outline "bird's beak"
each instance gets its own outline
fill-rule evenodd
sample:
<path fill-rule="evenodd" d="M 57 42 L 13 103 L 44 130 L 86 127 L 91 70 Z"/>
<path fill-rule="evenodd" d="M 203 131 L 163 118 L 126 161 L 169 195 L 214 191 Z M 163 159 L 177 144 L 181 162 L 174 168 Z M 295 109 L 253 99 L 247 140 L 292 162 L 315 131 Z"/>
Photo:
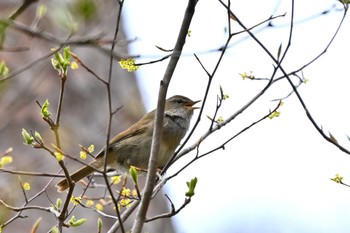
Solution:
<path fill-rule="evenodd" d="M 200 107 L 194 107 L 192 106 L 199 102 L 202 100 L 196 100 L 198 101 L 194 101 L 190 103 L 187 103 L 185 106 L 185 107 L 192 110 L 196 109 L 200 109 Z"/>

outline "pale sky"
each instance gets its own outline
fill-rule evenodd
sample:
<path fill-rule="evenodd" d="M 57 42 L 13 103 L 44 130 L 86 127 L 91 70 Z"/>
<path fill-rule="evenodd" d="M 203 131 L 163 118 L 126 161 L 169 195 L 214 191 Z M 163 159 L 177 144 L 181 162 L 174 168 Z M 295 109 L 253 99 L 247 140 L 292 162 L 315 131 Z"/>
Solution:
<path fill-rule="evenodd" d="M 223 232 L 309 232 L 350 232 L 350 189 L 329 180 L 339 172 L 350 184 L 350 156 L 343 153 L 322 138 L 308 120 L 297 98 L 293 95 L 284 101 L 279 118 L 264 121 L 231 142 L 224 151 L 215 152 L 193 164 L 167 186 L 166 191 L 177 207 L 182 204 L 186 190 L 186 182 L 196 176 L 198 180 L 196 194 L 189 205 L 174 218 L 178 232 L 184 233 Z M 334 135 L 340 143 L 350 148 L 346 134 L 350 136 L 349 86 L 350 72 L 348 68 L 350 28 L 347 17 L 336 40 L 324 56 L 304 71 L 304 76 L 310 81 L 298 90 L 319 125 Z M 210 72 L 219 56 L 218 52 L 206 52 L 222 46 L 225 40 L 226 12 L 218 1 L 198 1 L 191 29 L 191 37 L 187 38 L 184 55 L 179 63 L 169 88 L 168 95 L 181 94 L 195 100 L 203 98 L 207 80 L 206 75 L 192 54 L 196 53 Z M 230 97 L 218 115 L 224 118 L 231 115 L 256 94 L 266 82 L 243 80 L 238 74 L 252 71 L 256 77 L 268 78 L 273 70 L 273 63 L 256 43 L 243 34 L 232 39 L 232 47 L 228 51 L 214 79 L 201 123 L 194 136 L 193 141 L 206 131 L 210 121 L 204 115 L 212 116 L 220 84 Z M 139 37 L 138 41 L 131 44 L 131 54 L 144 56 L 136 62 L 150 61 L 165 55 L 153 45 L 170 50 L 174 45 L 187 1 L 154 0 L 146 1 L 129 0 L 124 3 L 129 38 Z M 312 0 L 306 1 L 296 0 L 295 16 L 296 23 L 290 51 L 282 65 L 289 72 L 297 69 L 321 52 L 334 34 L 342 15 L 341 6 L 337 1 L 325 0 L 318 1 Z M 280 43 L 285 48 L 287 42 L 291 9 L 291 1 L 254 1 L 232 1 L 232 9 L 246 26 L 251 26 L 274 15 L 287 13 L 285 17 L 274 20 L 273 24 L 278 26 L 255 34 L 276 55 Z M 230 124 L 205 141 L 200 149 L 200 154 L 212 149 L 275 107 L 276 103 L 270 100 L 286 96 L 291 89 L 286 80 L 273 86 L 265 96 Z M 155 107 L 159 84 L 168 61 L 141 67 L 136 74 L 149 110 Z M 324 15 L 319 14 L 328 9 L 339 9 Z M 242 30 L 232 21 L 232 31 Z M 174 165 L 173 170 L 181 166 L 182 162 Z M 195 153 L 189 153 L 187 158 L 192 158 Z"/>

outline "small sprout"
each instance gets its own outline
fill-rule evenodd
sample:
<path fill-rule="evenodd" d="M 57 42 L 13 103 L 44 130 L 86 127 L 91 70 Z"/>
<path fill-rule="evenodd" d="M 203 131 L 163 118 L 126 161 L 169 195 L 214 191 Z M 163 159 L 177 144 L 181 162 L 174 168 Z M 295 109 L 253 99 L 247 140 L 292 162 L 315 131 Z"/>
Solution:
<path fill-rule="evenodd" d="M 58 198 L 56 199 L 56 203 L 57 204 L 53 205 L 53 207 L 55 210 L 59 210 L 60 206 L 61 208 L 62 203 L 62 199 Z"/>
<path fill-rule="evenodd" d="M 5 61 L 4 60 L 0 62 L 0 77 L 4 77 L 4 78 L 8 76 L 10 72 L 8 66 L 7 66 Z"/>
<path fill-rule="evenodd" d="M 191 36 L 192 32 L 192 30 L 188 30 L 187 35 L 189 38 Z"/>
<path fill-rule="evenodd" d="M 309 81 L 309 79 L 305 78 L 303 80 L 304 85 L 305 83 L 306 85 Z"/>
<path fill-rule="evenodd" d="M 23 127 L 22 130 L 22 135 L 24 139 L 24 144 L 27 145 L 32 145 L 34 141 L 34 139 Z"/>
<path fill-rule="evenodd" d="M 80 157 L 83 161 L 84 160 L 87 158 L 87 155 L 85 151 L 80 151 Z"/>
<path fill-rule="evenodd" d="M 102 232 L 103 224 L 103 222 L 100 217 L 99 217 L 97 221 L 98 227 L 98 233 Z"/>
<path fill-rule="evenodd" d="M 41 18 L 45 16 L 47 11 L 47 9 L 46 5 L 42 4 L 40 4 L 37 8 L 36 14 L 38 18 Z"/>
<path fill-rule="evenodd" d="M 186 182 L 186 183 L 188 187 L 188 191 L 184 194 L 188 197 L 190 197 L 194 196 L 195 192 L 194 191 L 198 180 L 196 177 L 194 178 L 189 182 Z"/>
<path fill-rule="evenodd" d="M 226 93 L 225 95 L 222 87 L 220 84 L 220 92 L 222 100 L 225 100 L 229 98 L 229 97 Z"/>
<path fill-rule="evenodd" d="M 77 227 L 81 225 L 86 222 L 87 219 L 85 218 L 81 218 L 83 219 L 76 220 L 75 216 L 72 216 L 70 220 L 69 221 L 70 226 L 75 227 Z"/>
<path fill-rule="evenodd" d="M 92 200 L 87 200 L 85 205 L 88 207 L 92 207 L 94 205 L 94 201 Z"/>
<path fill-rule="evenodd" d="M 280 112 L 279 111 L 275 111 L 273 112 L 269 115 L 269 119 L 274 119 L 272 118 L 279 117 L 280 116 Z"/>
<path fill-rule="evenodd" d="M 49 110 L 48 111 L 49 107 L 49 102 L 47 98 L 46 100 L 42 106 L 41 109 L 41 114 L 43 118 L 47 118 L 51 116 L 51 114 Z"/>
<path fill-rule="evenodd" d="M 334 178 L 331 178 L 331 180 L 339 184 L 342 184 L 343 177 L 338 174 L 336 174 Z"/>
<path fill-rule="evenodd" d="M 120 183 L 121 179 L 121 177 L 122 176 L 119 175 L 111 177 L 112 184 L 116 184 Z"/>
<path fill-rule="evenodd" d="M 139 66 L 135 65 L 135 59 L 131 58 L 127 58 L 129 59 L 121 59 L 119 62 L 120 65 L 122 69 L 126 69 L 129 72 L 133 72 L 137 70 L 138 70 Z"/>
<path fill-rule="evenodd" d="M 54 152 L 55 158 L 56 156 L 57 161 L 59 161 L 59 162 L 63 160 L 65 157 L 62 153 L 58 152 Z"/>
<path fill-rule="evenodd" d="M 70 203 L 71 202 L 75 205 L 79 205 L 77 204 L 81 203 L 82 197 L 81 196 L 77 197 L 76 197 L 72 195 L 70 199 Z"/>
<path fill-rule="evenodd" d="M 133 166 L 130 166 L 129 172 L 131 177 L 132 177 L 133 180 L 136 185 L 138 184 L 138 173 L 137 169 Z"/>
<path fill-rule="evenodd" d="M 217 119 L 217 123 L 223 123 L 224 121 L 223 117 L 221 116 Z"/>
<path fill-rule="evenodd" d="M 24 182 L 22 186 L 24 190 L 29 191 L 31 188 L 30 184 L 27 182 L 25 182 L 25 184 Z"/>
<path fill-rule="evenodd" d="M 103 205 L 99 203 L 98 202 L 95 206 L 96 209 L 100 211 L 104 210 L 103 209 Z"/>
<path fill-rule="evenodd" d="M 94 146 L 92 143 L 88 148 L 89 153 L 90 153 L 94 152 Z"/>
<path fill-rule="evenodd" d="M 41 143 L 43 143 L 43 140 L 39 132 L 35 131 L 34 135 L 37 140 Z"/>
<path fill-rule="evenodd" d="M 254 80 L 255 78 L 255 76 L 254 76 L 252 71 L 250 71 L 250 74 L 247 74 L 245 71 L 243 74 L 239 74 L 242 78 L 243 80 L 248 79 Z"/>
<path fill-rule="evenodd" d="M 52 57 L 51 60 L 52 66 L 58 71 L 59 75 L 63 77 L 67 75 L 68 69 L 70 67 L 71 53 L 69 45 L 68 47 L 64 48 L 63 53 L 63 55 L 57 51 L 54 55 L 53 59 Z"/>

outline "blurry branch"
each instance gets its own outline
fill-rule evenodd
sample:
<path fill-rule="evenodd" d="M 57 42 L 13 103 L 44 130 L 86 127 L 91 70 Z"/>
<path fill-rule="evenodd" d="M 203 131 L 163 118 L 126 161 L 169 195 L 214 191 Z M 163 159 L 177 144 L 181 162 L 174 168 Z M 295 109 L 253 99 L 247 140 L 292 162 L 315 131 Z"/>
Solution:
<path fill-rule="evenodd" d="M 35 3 L 39 0 L 23 0 L 22 4 L 12 13 L 11 14 L 9 17 L 10 20 L 14 20 L 21 14 L 31 5 L 34 3 Z M 5 32 L 8 25 L 6 22 L 0 22 L 0 26 L 1 30 L 0 34 L 0 50 L 3 49 L 3 45 L 5 41 L 6 36 L 6 32 Z"/>
<path fill-rule="evenodd" d="M 184 202 L 177 210 L 175 207 L 173 203 L 168 196 L 169 195 L 165 195 L 166 197 L 169 201 L 171 205 L 171 211 L 168 213 L 163 214 L 155 216 L 151 218 L 146 219 L 145 222 L 150 222 L 158 219 L 165 218 L 170 218 L 174 216 L 180 212 L 183 209 L 191 202 L 191 198 L 185 198 Z"/>
<path fill-rule="evenodd" d="M 81 60 L 76 54 L 72 53 L 71 53 L 73 58 L 86 70 L 101 82 L 106 85 L 108 85 L 108 83 L 104 80 L 91 69 L 81 61 Z"/>
<path fill-rule="evenodd" d="M 12 72 L 7 76 L 4 78 L 0 79 L 0 83 L 1 83 L 8 80 L 25 71 L 29 69 L 42 62 L 48 61 L 46 60 L 51 57 L 63 47 L 60 47 L 43 56 L 35 60 Z"/>
<path fill-rule="evenodd" d="M 67 40 L 67 38 L 58 38 L 58 36 L 44 31 L 39 29 L 36 29 L 13 20 L 1 20 L 0 22 L 6 24 L 14 29 L 33 37 L 41 39 L 45 41 L 62 47 L 71 45 L 88 46 L 94 47 L 96 48 L 105 54 L 110 54 L 110 50 L 101 46 L 104 44 L 114 44 L 118 42 L 116 39 L 111 40 L 109 39 L 103 39 L 104 34 L 94 35 L 87 35 L 80 37 L 70 38 L 70 35 Z M 113 52 L 113 57 L 117 59 L 121 59 L 121 56 Z"/>
<path fill-rule="evenodd" d="M 178 61 L 181 55 L 182 49 L 185 43 L 186 38 L 188 34 L 189 27 L 193 17 L 197 0 L 189 0 L 175 46 L 169 62 L 159 88 L 158 99 L 157 107 L 155 117 L 155 124 L 153 133 L 151 149 L 151 153 L 149 161 L 145 187 L 143 193 L 140 206 L 136 214 L 136 218 L 132 227 L 132 233 L 140 233 L 142 230 L 145 221 L 148 208 L 153 192 L 155 184 L 156 178 L 156 173 L 158 166 L 158 162 L 159 152 L 162 135 L 163 123 L 164 119 L 165 101 L 167 90 Z"/>
<path fill-rule="evenodd" d="M 32 4 L 37 2 L 39 0 L 23 0 L 22 4 L 9 16 L 9 19 L 13 20 L 15 19 L 21 14 Z"/>
<path fill-rule="evenodd" d="M 30 202 L 34 200 L 38 197 L 42 195 L 44 193 L 46 193 L 47 188 L 50 183 L 48 183 L 42 190 L 38 192 L 31 198 L 26 201 L 22 206 L 22 207 L 26 207 Z M 12 222 L 19 218 L 24 218 L 27 216 L 23 216 L 21 215 L 22 211 L 19 211 L 17 214 L 10 219 L 0 225 L 0 229 L 2 229 Z M 0 201 L 6 204 L 3 200 L 0 199 Z"/>
<path fill-rule="evenodd" d="M 40 173 L 34 172 L 18 171 L 14 171 L 1 168 L 0 167 L 0 172 L 2 172 L 6 173 L 19 175 L 32 176 L 50 177 L 65 177 L 64 175 L 49 173 Z"/>
<path fill-rule="evenodd" d="M 15 207 L 9 205 L 4 202 L 5 201 L 0 200 L 0 204 L 13 211 L 17 212 L 21 212 L 25 210 L 39 210 L 52 213 L 58 218 L 59 212 L 57 211 L 52 207 L 33 206 Z"/>
<path fill-rule="evenodd" d="M 114 55 L 114 51 L 118 34 L 120 29 L 121 19 L 122 10 L 124 5 L 124 0 L 118 0 L 119 6 L 115 28 L 113 42 L 109 51 L 110 58 L 109 65 L 108 81 L 105 83 L 108 101 L 108 108 L 109 114 L 107 126 L 107 132 L 105 144 L 104 157 L 103 176 L 109 193 L 115 206 L 115 210 L 118 220 L 120 223 L 121 233 L 125 233 L 124 225 L 123 224 L 118 206 L 118 202 L 120 194 L 117 199 L 114 196 L 114 194 L 109 182 L 107 175 L 106 176 L 107 170 L 107 164 L 109 153 L 108 154 L 109 148 L 110 134 L 113 114 L 117 112 L 112 109 L 112 99 L 111 86 L 110 86 L 112 79 L 112 73 L 114 65 L 113 66 Z"/>

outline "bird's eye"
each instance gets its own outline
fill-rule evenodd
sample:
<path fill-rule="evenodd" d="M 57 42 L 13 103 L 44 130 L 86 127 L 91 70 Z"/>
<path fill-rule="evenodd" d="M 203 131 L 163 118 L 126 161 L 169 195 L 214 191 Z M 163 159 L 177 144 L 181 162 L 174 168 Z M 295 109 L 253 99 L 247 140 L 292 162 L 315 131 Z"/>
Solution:
<path fill-rule="evenodd" d="M 175 101 L 179 104 L 183 103 L 184 101 L 182 99 L 178 99 Z"/>

